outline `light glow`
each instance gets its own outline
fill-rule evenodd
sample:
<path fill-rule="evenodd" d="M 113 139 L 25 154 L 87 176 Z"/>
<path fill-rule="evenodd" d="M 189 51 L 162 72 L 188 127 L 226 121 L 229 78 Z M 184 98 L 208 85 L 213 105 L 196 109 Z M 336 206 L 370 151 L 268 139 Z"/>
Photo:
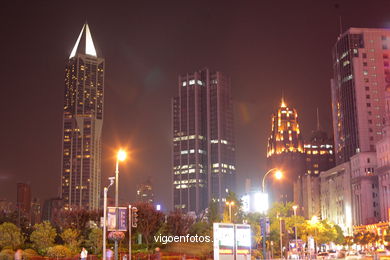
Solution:
<path fill-rule="evenodd" d="M 277 170 L 274 175 L 277 180 L 278 180 L 282 179 L 283 175 L 283 173 L 279 170 Z"/>
<path fill-rule="evenodd" d="M 127 156 L 126 151 L 125 151 L 121 149 L 120 149 L 117 154 L 117 157 L 118 161 L 123 161 L 125 160 Z"/>

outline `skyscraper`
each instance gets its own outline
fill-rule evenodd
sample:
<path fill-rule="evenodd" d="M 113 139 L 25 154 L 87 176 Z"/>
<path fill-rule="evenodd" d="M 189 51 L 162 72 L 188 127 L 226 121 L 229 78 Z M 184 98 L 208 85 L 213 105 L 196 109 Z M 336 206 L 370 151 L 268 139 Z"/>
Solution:
<path fill-rule="evenodd" d="M 270 185 L 266 185 L 267 189 L 271 194 L 271 201 L 298 201 L 300 198 L 294 198 L 294 184 L 298 179 L 299 176 L 303 175 L 305 171 L 304 156 L 304 145 L 298 120 L 298 115 L 296 109 L 288 107 L 283 99 L 276 113 L 272 117 L 272 124 L 270 136 L 268 140 L 267 153 L 267 163 L 269 169 L 276 168 L 282 170 L 284 175 L 281 181 L 270 179 Z"/>
<path fill-rule="evenodd" d="M 17 207 L 21 214 L 22 213 L 27 215 L 30 213 L 31 205 L 31 188 L 29 184 L 23 183 L 17 183 Z"/>
<path fill-rule="evenodd" d="M 98 209 L 99 205 L 101 170 L 101 141 L 103 120 L 104 78 L 104 60 L 96 50 L 92 38 L 88 24 L 84 24 L 70 55 L 65 71 L 64 111 L 63 114 L 63 136 L 61 192 L 61 196 L 63 200 L 65 209 L 80 207 L 91 210 Z"/>
<path fill-rule="evenodd" d="M 154 196 L 152 182 L 150 178 L 150 176 L 146 181 L 138 185 L 137 186 L 137 190 L 136 197 L 137 201 L 142 202 L 151 203 L 151 205 L 154 201 Z"/>
<path fill-rule="evenodd" d="M 390 30 L 383 29 L 351 28 L 339 37 L 333 49 L 333 67 L 334 75 L 331 81 L 333 120 L 335 147 L 336 163 L 340 164 L 347 161 L 359 151 L 364 152 L 375 151 L 375 145 L 382 137 L 382 131 L 384 116 L 384 86 L 390 82 Z"/>
<path fill-rule="evenodd" d="M 174 208 L 182 210 L 186 212 L 190 211 L 199 212 L 207 207 L 210 201 L 224 203 L 227 193 L 235 189 L 235 145 L 233 129 L 233 107 L 231 97 L 230 79 L 220 72 L 214 72 L 206 69 L 180 76 L 178 82 L 178 96 L 173 99 L 173 152 L 172 156 L 173 170 L 173 200 Z"/>

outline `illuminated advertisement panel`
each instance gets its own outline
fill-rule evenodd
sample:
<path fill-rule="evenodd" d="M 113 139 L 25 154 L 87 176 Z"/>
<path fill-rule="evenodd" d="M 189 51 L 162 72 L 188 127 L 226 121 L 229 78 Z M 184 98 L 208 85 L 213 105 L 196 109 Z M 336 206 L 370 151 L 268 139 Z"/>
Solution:
<path fill-rule="evenodd" d="M 235 232 L 236 238 L 235 236 L 236 248 L 236 258 L 237 260 L 242 259 L 250 259 L 251 255 L 251 232 L 250 225 L 240 224 L 236 224 L 235 227 Z"/>
<path fill-rule="evenodd" d="M 107 230 L 110 231 L 116 231 L 117 222 L 116 213 L 116 208 L 114 207 L 107 207 Z"/>
<path fill-rule="evenodd" d="M 107 207 L 107 230 L 110 231 L 127 231 L 128 227 L 128 218 L 127 220 L 128 211 L 126 207 L 117 207 L 119 208 L 113 207 Z"/>
<path fill-rule="evenodd" d="M 234 226 L 233 224 L 221 223 L 214 223 L 213 225 L 214 237 L 214 259 L 219 260 L 233 260 L 234 258 L 234 246 L 235 242 L 234 235 Z"/>

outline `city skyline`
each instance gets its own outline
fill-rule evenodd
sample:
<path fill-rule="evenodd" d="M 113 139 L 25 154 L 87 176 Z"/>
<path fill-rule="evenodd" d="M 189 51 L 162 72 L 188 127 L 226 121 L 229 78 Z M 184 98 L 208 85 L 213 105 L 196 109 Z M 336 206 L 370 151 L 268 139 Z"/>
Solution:
<path fill-rule="evenodd" d="M 370 7 L 375 15 L 364 19 L 358 15 L 365 10 L 361 5 L 356 4 L 357 14 L 350 14 L 342 5 L 336 9 L 333 3 L 305 6 L 297 5 L 295 14 L 288 13 L 277 21 L 271 31 L 264 25 L 283 5 L 268 6 L 271 14 L 258 17 L 256 13 L 264 7 L 245 3 L 236 11 L 233 4 L 226 3 L 226 13 L 214 18 L 218 9 L 217 3 L 205 9 L 194 2 L 189 7 L 171 6 L 173 10 L 165 10 L 178 14 L 177 18 L 156 25 L 157 18 L 151 19 L 158 11 L 157 7 L 147 14 L 151 21 L 146 21 L 139 15 L 131 15 L 117 9 L 106 9 L 98 5 L 87 17 L 98 43 L 104 51 L 106 60 L 109 64 L 107 74 L 107 120 L 103 142 L 103 185 L 114 169 L 113 155 L 116 148 L 127 145 L 133 152 L 134 160 L 126 163 L 121 171 L 121 198 L 134 199 L 123 187 L 128 186 L 135 188 L 145 174 L 154 174 L 161 186 L 156 189 L 156 197 L 162 197 L 162 204 L 168 208 L 171 198 L 163 192 L 169 189 L 170 163 L 170 97 L 175 94 L 177 75 L 206 66 L 226 72 L 232 79 L 233 97 L 236 107 L 237 171 L 241 181 L 248 176 L 256 182 L 265 170 L 266 141 L 269 131 L 269 120 L 283 89 L 287 98 L 300 112 L 302 131 L 306 139 L 315 127 L 315 109 L 320 106 L 321 123 L 329 133 L 331 128 L 329 79 L 331 75 L 332 65 L 330 51 L 339 33 L 338 24 L 338 13 L 343 15 L 344 31 L 349 27 L 385 27 L 389 17 L 385 16 L 382 6 L 374 4 Z M 46 23 L 46 19 L 33 19 L 36 14 L 28 14 L 28 8 L 24 9 L 10 22 L 13 26 L 3 29 L 16 43 L 2 42 L 3 49 L 11 50 L 4 55 L 11 63 L 4 67 L 3 73 L 11 75 L 0 82 L 6 91 L 0 102 L 3 107 L 1 114 L 6 122 L 12 122 L 2 131 L 4 152 L 1 157 L 0 179 L 1 191 L 0 196 L 15 200 L 13 194 L 17 182 L 31 182 L 33 196 L 44 199 L 57 196 L 59 184 L 61 140 L 61 109 L 63 90 L 63 67 L 74 43 L 75 34 L 85 21 L 86 3 L 73 19 L 49 12 L 60 7 L 48 3 L 37 13 L 53 23 Z M 192 8 L 196 9 L 203 18 L 200 26 L 184 18 Z M 11 5 L 2 10 L 8 13 L 4 18 L 11 17 L 21 6 Z M 104 11 L 114 18 L 108 25 L 98 19 Z M 308 19 L 323 25 L 321 32 L 315 31 L 315 25 L 306 25 Z M 136 5 L 133 9 L 139 11 L 148 9 L 147 5 Z M 14 72 L 16 61 L 21 59 L 25 62 L 18 64 L 18 72 Z M 241 21 L 229 17 L 238 17 L 243 14 L 249 14 Z M 203 32 L 206 23 L 212 25 L 209 31 Z M 307 30 L 319 37 L 307 37 Z M 172 27 L 180 21 L 186 21 L 178 27 Z M 150 107 L 158 107 L 157 111 L 153 114 Z M 186 57 L 191 49 L 196 49 L 192 55 Z M 294 24 L 286 29 L 286 21 Z M 299 18 L 307 12 L 308 18 Z M 323 11 L 325 16 L 315 17 Z M 290 45 L 286 44 L 285 37 L 289 39 Z M 10 111 L 11 103 L 16 109 Z M 211 39 L 204 43 L 200 39 Z M 188 47 L 182 47 L 193 41 Z M 25 20 L 19 15 L 26 15 Z M 159 32 L 164 27 L 165 33 Z M 22 164 L 20 158 L 26 159 Z"/>

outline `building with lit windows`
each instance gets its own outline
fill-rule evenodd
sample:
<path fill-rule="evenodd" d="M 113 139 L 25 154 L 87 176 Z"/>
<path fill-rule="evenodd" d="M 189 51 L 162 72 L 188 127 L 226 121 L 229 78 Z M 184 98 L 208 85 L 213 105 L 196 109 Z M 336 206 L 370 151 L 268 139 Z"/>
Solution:
<path fill-rule="evenodd" d="M 64 96 L 63 129 L 62 164 L 61 185 L 61 196 L 63 200 L 65 210 L 80 207 L 91 210 L 95 210 L 99 208 L 100 189 L 101 177 L 101 160 L 102 146 L 101 142 L 103 121 L 104 79 L 104 60 L 96 50 L 92 38 L 88 24 L 84 24 L 70 55 L 65 71 L 65 87 Z"/>
<path fill-rule="evenodd" d="M 298 182 L 299 177 L 305 173 L 304 150 L 304 145 L 298 120 L 298 115 L 296 109 L 287 106 L 283 99 L 276 113 L 272 117 L 272 123 L 271 134 L 268 140 L 267 153 L 267 164 L 269 169 L 276 168 L 283 170 L 283 180 L 280 181 L 271 179 L 269 181 L 271 185 L 267 185 L 271 197 L 271 201 L 298 201 L 301 199 L 294 196 L 294 183 Z M 295 194 L 299 194 L 296 191 Z"/>
<path fill-rule="evenodd" d="M 386 85 L 390 82 L 390 30 L 383 29 L 351 28 L 339 36 L 332 52 L 333 60 L 333 68 L 334 74 L 331 82 L 333 122 L 335 145 L 336 165 L 350 160 L 350 158 L 358 152 L 371 152 L 375 151 L 375 146 L 378 141 L 382 139 L 382 131 L 385 112 L 384 94 Z"/>
<path fill-rule="evenodd" d="M 137 186 L 136 197 L 137 201 L 139 202 L 143 202 L 153 204 L 154 200 L 154 196 L 152 183 L 150 178 L 149 178 L 144 182 L 142 183 Z"/>
<path fill-rule="evenodd" d="M 206 208 L 211 200 L 216 201 L 222 205 L 228 192 L 235 189 L 235 145 L 233 129 L 233 107 L 231 97 L 230 79 L 220 72 L 206 69 L 179 76 L 178 83 L 178 96 L 173 99 L 172 109 L 173 135 L 172 163 L 173 169 L 173 205 L 175 209 L 179 209 L 185 212 L 194 212 L 198 213 Z"/>
<path fill-rule="evenodd" d="M 318 123 L 317 130 L 313 132 L 308 142 L 305 142 L 304 149 L 305 156 L 306 172 L 301 178 L 300 186 L 297 187 L 297 191 L 301 193 L 302 200 L 297 204 L 304 206 L 301 209 L 302 215 L 309 219 L 314 215 L 320 215 L 321 210 L 320 205 L 320 183 L 319 176 L 320 172 L 328 170 L 336 165 L 335 164 L 333 148 L 333 140 L 328 137 L 327 133 L 321 130 Z"/>

